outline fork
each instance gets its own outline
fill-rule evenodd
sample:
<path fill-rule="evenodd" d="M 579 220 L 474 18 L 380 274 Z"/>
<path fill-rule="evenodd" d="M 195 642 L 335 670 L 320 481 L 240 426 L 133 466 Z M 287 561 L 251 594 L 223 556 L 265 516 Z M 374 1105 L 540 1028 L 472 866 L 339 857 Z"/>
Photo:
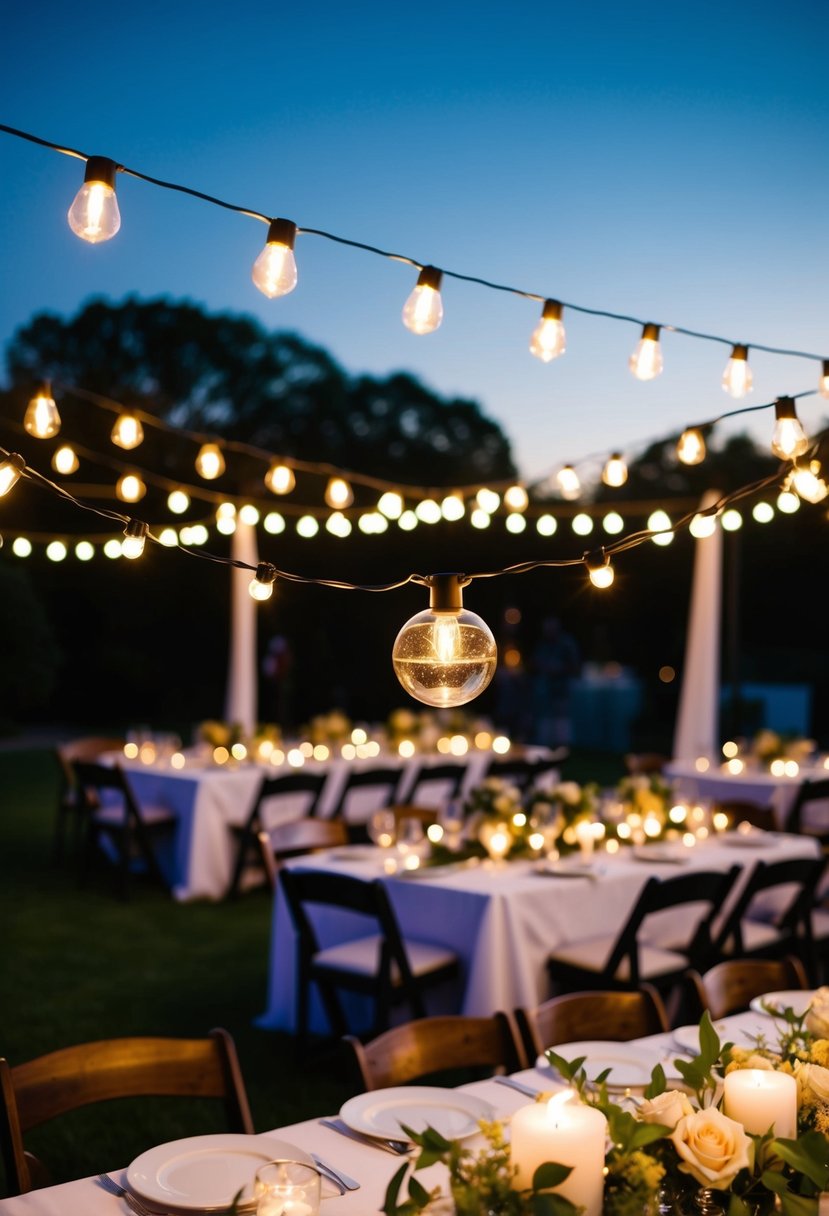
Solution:
<path fill-rule="evenodd" d="M 108 1174 L 102 1173 L 97 1176 L 98 1183 L 112 1195 L 123 1198 L 129 1208 L 138 1216 L 159 1216 L 158 1211 L 153 1211 L 147 1207 L 130 1192 L 116 1182 Z"/>

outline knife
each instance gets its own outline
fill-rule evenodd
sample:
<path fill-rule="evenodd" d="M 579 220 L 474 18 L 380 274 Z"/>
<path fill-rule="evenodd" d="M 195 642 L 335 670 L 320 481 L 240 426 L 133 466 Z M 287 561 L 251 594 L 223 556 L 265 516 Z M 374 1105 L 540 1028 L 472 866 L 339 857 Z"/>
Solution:
<path fill-rule="evenodd" d="M 364 1145 L 381 1149 L 397 1155 L 408 1155 L 412 1148 L 409 1142 L 395 1139 L 380 1139 L 355 1131 L 339 1118 L 322 1118 L 318 1121 L 324 1126 L 328 1127 Z"/>
<path fill-rule="evenodd" d="M 337 1185 L 343 1194 L 344 1190 L 352 1191 L 360 1189 L 360 1183 L 352 1178 L 339 1168 L 335 1168 L 314 1153 L 311 1153 L 312 1160 L 323 1175 L 327 1177 Z"/>
<path fill-rule="evenodd" d="M 492 1078 L 495 1082 L 513 1089 L 527 1097 L 537 1098 L 542 1091 L 525 1083 L 521 1082 L 510 1076 L 506 1075 L 497 1075 Z"/>

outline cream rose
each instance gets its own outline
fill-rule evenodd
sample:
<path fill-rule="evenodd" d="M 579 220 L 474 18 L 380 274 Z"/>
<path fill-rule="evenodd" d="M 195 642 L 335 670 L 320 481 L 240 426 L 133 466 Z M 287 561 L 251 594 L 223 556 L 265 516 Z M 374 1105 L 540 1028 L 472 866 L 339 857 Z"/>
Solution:
<path fill-rule="evenodd" d="M 647 1123 L 657 1123 L 674 1130 L 681 1118 L 694 1114 L 693 1109 L 687 1097 L 683 1092 L 675 1090 L 667 1090 L 652 1099 L 642 1101 L 638 1107 L 637 1116 L 640 1121 Z"/>
<path fill-rule="evenodd" d="M 809 1090 L 820 1102 L 829 1102 L 829 1068 L 814 1064 L 802 1063 L 796 1070 L 796 1077 L 802 1090 Z"/>
<path fill-rule="evenodd" d="M 806 1028 L 818 1037 L 829 1038 L 829 987 L 824 986 L 817 989 L 812 999 L 805 1021 Z"/>
<path fill-rule="evenodd" d="M 724 1115 L 713 1106 L 685 1116 L 679 1121 L 670 1137 L 680 1158 L 680 1170 L 692 1175 L 702 1186 L 717 1189 L 727 1189 L 740 1169 L 750 1167 L 749 1152 L 753 1144 L 741 1124 Z"/>

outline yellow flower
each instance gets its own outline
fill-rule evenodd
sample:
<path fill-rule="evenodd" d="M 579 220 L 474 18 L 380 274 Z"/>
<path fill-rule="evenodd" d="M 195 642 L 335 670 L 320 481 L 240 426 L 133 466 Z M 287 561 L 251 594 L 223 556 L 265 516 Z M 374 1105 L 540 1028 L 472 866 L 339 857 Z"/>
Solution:
<path fill-rule="evenodd" d="M 703 1186 L 723 1190 L 728 1188 L 739 1171 L 750 1166 L 749 1151 L 753 1145 L 741 1124 L 727 1117 L 713 1106 L 683 1117 L 676 1126 L 670 1138 L 681 1160 L 679 1169 L 690 1174 Z"/>

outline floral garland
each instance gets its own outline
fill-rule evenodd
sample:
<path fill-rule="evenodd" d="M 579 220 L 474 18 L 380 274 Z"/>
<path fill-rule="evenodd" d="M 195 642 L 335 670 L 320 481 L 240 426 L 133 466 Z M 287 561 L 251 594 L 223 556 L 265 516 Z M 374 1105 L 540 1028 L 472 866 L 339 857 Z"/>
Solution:
<path fill-rule="evenodd" d="M 767 765 L 777 759 L 791 759 L 803 764 L 814 750 L 816 745 L 813 739 L 791 735 L 783 735 L 769 729 L 765 728 L 757 732 L 752 742 L 750 752 L 753 757 Z"/>
<path fill-rule="evenodd" d="M 693 1060 L 675 1060 L 685 1090 L 668 1089 L 663 1068 L 657 1064 L 642 1100 L 632 1099 L 633 1111 L 609 1098 L 605 1073 L 589 1083 L 582 1058 L 568 1062 L 551 1050 L 546 1053 L 551 1064 L 575 1091 L 580 1101 L 601 1111 L 607 1120 L 608 1135 L 603 1188 L 603 1216 L 640 1216 L 644 1213 L 673 1210 L 720 1210 L 730 1216 L 768 1216 L 777 1209 L 785 1216 L 818 1216 L 820 1197 L 829 1187 L 829 1036 L 829 998 L 829 988 L 818 990 L 810 1013 L 801 1018 L 786 1009 L 777 1025 L 781 1041 L 773 1048 L 762 1040 L 752 1052 L 722 1043 L 706 1012 L 700 1023 L 700 1052 Z M 530 1187 L 518 1191 L 514 1185 L 518 1167 L 512 1160 L 502 1123 L 480 1123 L 487 1146 L 476 1153 L 428 1128 L 422 1133 L 405 1130 L 420 1150 L 414 1172 L 441 1161 L 448 1168 L 450 1194 L 456 1216 L 572 1216 L 580 1210 L 555 1190 L 573 1171 L 556 1163 L 544 1163 L 534 1173 Z M 758 1058 L 764 1061 L 760 1067 L 789 1071 L 798 1081 L 798 1120 L 795 1138 L 775 1138 L 770 1130 L 761 1135 L 749 1135 L 741 1123 L 722 1112 L 723 1077 L 733 1070 L 757 1066 Z M 410 1167 L 408 1162 L 396 1173 L 389 1186 L 382 1211 L 388 1216 L 413 1216 L 441 1200 L 440 1187 L 428 1191 L 412 1173 L 408 1180 L 408 1198 L 397 1201 Z"/>

